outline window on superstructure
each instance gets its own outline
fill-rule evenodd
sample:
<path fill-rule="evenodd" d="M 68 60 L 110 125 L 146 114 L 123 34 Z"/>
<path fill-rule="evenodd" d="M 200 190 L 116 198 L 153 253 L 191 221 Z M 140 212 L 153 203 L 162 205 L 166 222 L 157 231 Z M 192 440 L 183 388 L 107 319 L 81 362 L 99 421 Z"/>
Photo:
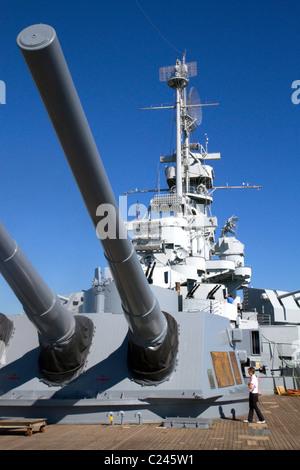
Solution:
<path fill-rule="evenodd" d="M 259 331 L 258 330 L 254 330 L 251 332 L 252 346 L 252 354 L 255 355 L 259 355 L 261 354 L 260 341 Z"/>

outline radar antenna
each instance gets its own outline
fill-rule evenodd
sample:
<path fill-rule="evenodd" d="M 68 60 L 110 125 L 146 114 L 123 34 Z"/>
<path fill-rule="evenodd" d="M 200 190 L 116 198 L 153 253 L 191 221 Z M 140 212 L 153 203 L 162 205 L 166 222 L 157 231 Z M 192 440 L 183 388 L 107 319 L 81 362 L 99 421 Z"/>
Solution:
<path fill-rule="evenodd" d="M 222 229 L 222 235 L 220 236 L 224 236 L 228 233 L 235 235 L 237 230 L 238 217 L 234 216 L 231 216 L 225 223 L 225 224 Z"/>
<path fill-rule="evenodd" d="M 189 130 L 192 131 L 196 129 L 196 126 L 200 126 L 202 122 L 202 108 L 201 103 L 197 89 L 195 87 L 191 87 L 189 94 L 187 106 L 187 113 L 191 120 L 189 124 Z"/>
<path fill-rule="evenodd" d="M 187 79 L 191 77 L 197 76 L 197 62 L 193 62 L 185 63 L 185 56 L 183 56 L 182 63 L 177 57 L 176 65 L 161 67 L 159 70 L 159 81 L 165 81 L 169 82 L 173 78 L 179 78 L 179 77 Z"/>

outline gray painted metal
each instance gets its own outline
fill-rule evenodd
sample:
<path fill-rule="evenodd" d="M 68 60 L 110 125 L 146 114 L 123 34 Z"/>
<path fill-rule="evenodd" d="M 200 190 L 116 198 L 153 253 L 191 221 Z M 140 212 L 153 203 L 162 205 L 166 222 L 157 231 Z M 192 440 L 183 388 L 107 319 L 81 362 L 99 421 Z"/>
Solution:
<path fill-rule="evenodd" d="M 244 287 L 243 289 L 245 310 L 253 311 L 257 311 L 258 317 L 261 323 L 278 324 L 300 324 L 300 308 L 299 301 L 296 294 L 300 291 L 286 292 L 276 290 L 256 288 L 250 288 Z"/>
<path fill-rule="evenodd" d="M 8 317 L 14 323 L 14 333 L 9 341 L 0 371 L 0 415 L 7 416 L 47 417 L 47 422 L 74 423 L 109 423 L 112 415 L 115 423 L 129 423 L 160 422 L 167 417 L 172 416 L 198 418 L 232 417 L 233 413 L 238 416 L 246 413 L 248 408 L 248 388 L 245 383 L 219 388 L 210 351 L 233 351 L 228 342 L 228 321 L 215 315 L 202 312 L 181 312 L 171 311 L 179 326 L 179 344 L 176 367 L 168 380 L 154 386 L 142 386 L 134 381 L 128 368 L 126 358 L 128 342 L 127 330 L 128 326 L 123 314 L 113 314 L 108 312 L 100 314 L 85 314 L 94 324 L 94 337 L 81 375 L 63 387 L 58 385 L 50 386 L 42 380 L 38 364 L 39 347 L 34 328 L 25 315 L 12 315 Z M 164 292 L 162 288 L 158 300 L 162 300 Z"/>
<path fill-rule="evenodd" d="M 210 428 L 212 423 L 212 419 L 205 419 L 189 418 L 169 417 L 164 420 L 162 425 L 165 427 L 187 428 Z"/>
<path fill-rule="evenodd" d="M 164 337 L 167 331 L 167 322 L 161 311 L 158 303 L 151 291 L 131 242 L 128 238 L 126 229 L 120 215 L 116 201 L 78 96 L 54 29 L 47 25 L 39 24 L 28 27 L 19 34 L 17 41 L 41 96 L 79 188 L 95 228 L 100 230 L 101 224 L 101 208 L 104 210 L 108 208 L 114 211 L 116 231 L 116 238 L 105 238 L 105 234 L 99 233 L 105 255 L 118 288 L 125 314 L 131 330 L 139 341 L 157 341 Z"/>
<path fill-rule="evenodd" d="M 34 324 L 41 335 L 53 342 L 61 342 L 65 341 L 73 335 L 75 330 L 75 321 L 74 317 L 69 311 L 65 309 L 56 295 L 47 285 L 36 270 L 23 252 L 9 234 L 1 222 L 0 224 L 0 271 L 23 306 L 24 310 L 32 323 Z"/>
<path fill-rule="evenodd" d="M 40 349 L 39 362 L 42 377 L 50 383 L 65 383 L 75 378 L 80 372 L 86 358 L 91 341 L 92 331 L 92 324 L 88 319 L 80 317 L 75 318 L 61 303 L 56 294 L 49 288 L 23 252 L 9 234 L 1 222 L 0 225 L 0 271 L 23 306 L 25 312 L 38 331 Z"/>

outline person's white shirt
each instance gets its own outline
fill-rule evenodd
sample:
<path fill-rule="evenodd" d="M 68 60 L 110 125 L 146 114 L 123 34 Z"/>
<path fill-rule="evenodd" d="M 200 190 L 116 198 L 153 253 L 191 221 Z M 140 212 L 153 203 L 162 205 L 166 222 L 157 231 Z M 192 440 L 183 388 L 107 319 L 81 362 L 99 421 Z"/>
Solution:
<path fill-rule="evenodd" d="M 250 389 L 250 393 L 258 393 L 258 382 L 257 378 L 254 373 L 250 378 L 250 382 L 252 386 Z"/>

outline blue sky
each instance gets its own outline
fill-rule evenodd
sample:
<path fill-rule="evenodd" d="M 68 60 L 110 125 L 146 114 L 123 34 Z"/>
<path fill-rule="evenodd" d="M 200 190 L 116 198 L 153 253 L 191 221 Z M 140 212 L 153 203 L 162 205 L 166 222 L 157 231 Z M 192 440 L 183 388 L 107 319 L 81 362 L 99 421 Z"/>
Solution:
<path fill-rule="evenodd" d="M 245 246 L 245 264 L 252 267 L 252 286 L 284 290 L 299 290 L 299 202 L 300 106 L 292 103 L 292 82 L 300 79 L 299 46 L 300 0 L 229 1 L 215 0 L 137 0 L 81 1 L 9 0 L 0 5 L 0 79 L 6 84 L 6 104 L 0 104 L 0 206 L 1 220 L 49 285 L 60 295 L 90 288 L 95 266 L 105 267 L 102 249 L 37 91 L 16 43 L 17 33 L 34 23 L 49 23 L 56 31 L 117 199 L 127 190 L 153 188 L 157 183 L 159 156 L 170 149 L 168 134 L 169 111 L 139 111 L 139 107 L 173 102 L 173 92 L 165 83 L 159 82 L 158 72 L 160 67 L 173 64 L 182 51 L 186 51 L 187 61 L 198 61 L 198 75 L 190 81 L 197 89 L 202 101 L 218 101 L 221 105 L 204 109 L 202 125 L 193 134 L 194 139 L 204 144 L 206 132 L 209 138 L 209 152 L 221 152 L 221 160 L 214 162 L 215 186 L 250 184 L 261 185 L 263 190 L 215 190 L 212 212 L 218 218 L 219 230 L 231 215 L 239 216 L 237 237 Z M 2 277 L 0 283 L 0 312 L 17 314 L 22 309 Z M 149 196 L 138 195 L 139 202 L 147 205 Z M 128 198 L 128 206 L 136 203 L 137 196 Z M 161 188 L 166 186 L 161 165 Z"/>

